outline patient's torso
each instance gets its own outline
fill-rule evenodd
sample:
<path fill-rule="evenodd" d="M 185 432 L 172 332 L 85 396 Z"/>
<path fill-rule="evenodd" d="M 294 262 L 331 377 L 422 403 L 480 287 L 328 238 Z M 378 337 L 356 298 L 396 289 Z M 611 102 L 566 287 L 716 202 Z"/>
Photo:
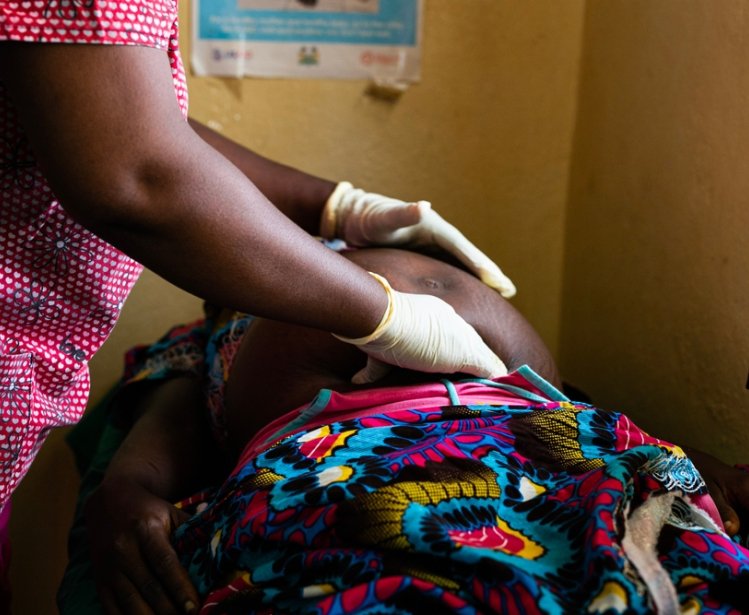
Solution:
<path fill-rule="evenodd" d="M 233 361 L 224 393 L 224 407 L 228 447 L 235 453 L 264 426 L 285 413 L 308 402 L 323 388 L 344 392 L 361 388 L 351 384 L 351 377 L 366 364 L 366 356 L 355 347 L 338 340 L 326 332 L 257 318 L 249 328 Z M 378 249 L 354 251 L 345 256 L 367 269 L 384 275 L 396 290 L 436 295 L 451 304 L 481 335 L 511 370 L 527 363 L 551 383 L 558 384 L 558 376 L 549 352 L 530 326 L 512 306 L 474 277 L 445 263 L 410 252 Z M 395 386 L 436 380 L 434 375 L 396 369 L 374 386 Z"/>

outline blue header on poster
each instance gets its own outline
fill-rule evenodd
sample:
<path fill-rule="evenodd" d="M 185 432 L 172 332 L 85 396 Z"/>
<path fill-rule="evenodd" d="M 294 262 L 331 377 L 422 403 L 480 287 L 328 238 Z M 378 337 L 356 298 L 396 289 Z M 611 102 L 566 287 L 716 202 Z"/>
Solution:
<path fill-rule="evenodd" d="M 199 37 L 203 39 L 236 41 L 243 40 L 270 42 L 292 42 L 299 43 L 416 46 L 418 36 L 418 21 L 417 0 L 381 0 L 378 14 L 346 13 L 327 13 L 319 11 L 280 11 L 237 8 L 237 0 L 202 0 L 199 5 Z"/>

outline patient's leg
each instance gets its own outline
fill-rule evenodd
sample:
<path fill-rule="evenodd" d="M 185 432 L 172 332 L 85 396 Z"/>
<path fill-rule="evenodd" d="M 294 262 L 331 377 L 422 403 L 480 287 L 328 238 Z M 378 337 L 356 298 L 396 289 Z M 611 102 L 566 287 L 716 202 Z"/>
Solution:
<path fill-rule="evenodd" d="M 339 341 L 326 332 L 267 320 L 258 320 L 247 333 L 235 359 L 226 389 L 225 404 L 230 448 L 238 452 L 256 431 L 280 415 L 310 401 L 322 387 L 343 391 L 358 388 L 350 383 L 351 377 L 365 365 L 366 356 L 354 347 Z M 417 253 L 390 249 L 367 249 L 345 253 L 346 257 L 368 270 L 383 275 L 397 291 L 435 295 L 449 303 L 471 324 L 511 370 L 526 363 L 552 383 L 559 384 L 558 373 L 548 350 L 527 321 L 504 299 L 473 276 L 451 265 Z M 397 369 L 374 386 L 389 386 L 433 380 L 438 376 Z"/>

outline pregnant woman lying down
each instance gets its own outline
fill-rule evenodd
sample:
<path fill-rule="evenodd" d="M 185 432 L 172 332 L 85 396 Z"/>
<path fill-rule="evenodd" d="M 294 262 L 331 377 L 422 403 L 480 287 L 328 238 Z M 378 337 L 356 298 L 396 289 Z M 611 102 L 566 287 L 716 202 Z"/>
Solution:
<path fill-rule="evenodd" d="M 527 322 L 506 301 L 469 274 L 439 260 L 409 252 L 381 249 L 349 251 L 345 255 L 363 268 L 384 275 L 396 290 L 437 295 L 452 305 L 504 361 L 511 373 L 492 381 L 454 375 L 434 376 L 395 369 L 374 385 L 350 384 L 367 357 L 327 333 L 213 310 L 201 324 L 173 329 L 160 343 L 131 353 L 127 378 L 116 402 L 118 419 L 134 423 L 85 508 L 93 568 L 103 610 L 114 613 L 356 613 L 738 612 L 748 608 L 749 552 L 732 539 L 749 502 L 749 482 L 743 472 L 695 452 L 701 475 L 680 447 L 644 433 L 624 415 L 570 400 L 560 389 L 560 378 L 548 351 Z M 62 612 L 73 589 L 63 587 L 60 596 Z"/>

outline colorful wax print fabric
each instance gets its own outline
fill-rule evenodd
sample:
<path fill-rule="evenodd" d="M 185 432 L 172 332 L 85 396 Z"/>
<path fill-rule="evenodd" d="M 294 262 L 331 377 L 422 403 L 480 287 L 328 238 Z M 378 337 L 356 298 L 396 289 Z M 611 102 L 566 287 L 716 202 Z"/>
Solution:
<path fill-rule="evenodd" d="M 342 395 L 323 390 L 313 403 L 281 420 L 291 427 L 250 443 L 239 464 L 221 488 L 189 503 L 198 511 L 176 534 L 176 546 L 205 602 L 202 613 L 543 613 L 748 612 L 749 553 L 729 539 L 707 513 L 704 483 L 681 449 L 646 434 L 623 415 L 568 401 L 526 368 L 496 381 L 444 383 L 447 401 L 436 405 L 416 387 L 402 387 L 400 403 L 383 404 L 370 390 Z M 475 403 L 482 385 L 484 402 Z M 473 393 L 463 400 L 464 386 Z"/>
<path fill-rule="evenodd" d="M 136 347 L 127 352 L 125 373 L 121 387 L 125 388 L 138 382 L 150 380 L 162 380 L 185 375 L 197 378 L 202 382 L 209 419 L 216 442 L 220 445 L 226 440 L 226 429 L 224 418 L 224 389 L 234 357 L 240 345 L 243 336 L 253 319 L 250 315 L 204 304 L 205 318 L 193 323 L 174 327 L 153 345 Z"/>

